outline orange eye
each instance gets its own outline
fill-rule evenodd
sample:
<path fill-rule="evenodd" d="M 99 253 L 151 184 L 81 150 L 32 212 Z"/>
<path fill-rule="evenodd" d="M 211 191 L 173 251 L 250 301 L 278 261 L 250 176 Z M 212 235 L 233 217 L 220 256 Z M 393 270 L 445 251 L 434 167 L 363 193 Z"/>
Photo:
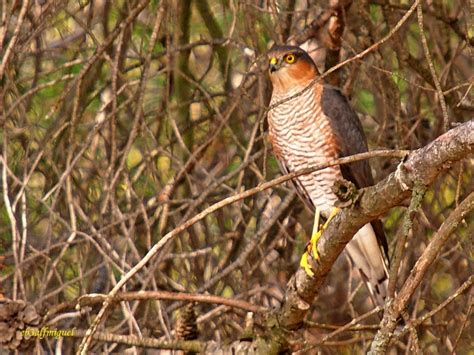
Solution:
<path fill-rule="evenodd" d="M 293 54 L 289 54 L 284 57 L 286 58 L 284 58 L 286 63 L 291 64 L 295 62 L 295 56 Z"/>

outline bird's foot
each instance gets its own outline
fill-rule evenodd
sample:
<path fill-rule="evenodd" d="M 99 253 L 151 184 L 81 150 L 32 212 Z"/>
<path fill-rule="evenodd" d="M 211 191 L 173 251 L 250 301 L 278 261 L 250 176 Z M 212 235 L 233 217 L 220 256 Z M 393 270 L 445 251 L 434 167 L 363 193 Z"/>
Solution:
<path fill-rule="evenodd" d="M 334 207 L 329 217 L 322 227 L 316 226 L 313 229 L 313 233 L 310 241 L 306 247 L 306 251 L 303 254 L 300 261 L 300 265 L 305 271 L 308 276 L 313 277 L 314 275 L 310 262 L 311 254 L 312 258 L 318 261 L 319 259 L 319 254 L 317 248 L 317 243 L 323 231 L 326 229 L 330 222 L 335 216 L 339 212 L 339 208 Z"/>
<path fill-rule="evenodd" d="M 310 259 L 311 257 L 316 260 L 319 260 L 319 256 L 317 248 L 317 242 L 319 239 L 323 230 L 321 229 L 315 233 L 313 234 L 309 243 L 307 244 L 306 249 L 302 256 L 300 261 L 300 265 L 305 271 L 308 276 L 313 277 L 314 275 L 311 264 L 310 263 Z"/>

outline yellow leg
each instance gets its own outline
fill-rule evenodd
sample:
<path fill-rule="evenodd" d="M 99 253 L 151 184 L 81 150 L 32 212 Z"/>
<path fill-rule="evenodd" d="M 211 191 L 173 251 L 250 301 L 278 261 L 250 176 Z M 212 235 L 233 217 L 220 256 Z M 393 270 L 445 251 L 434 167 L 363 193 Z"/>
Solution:
<path fill-rule="evenodd" d="M 327 227 L 329 223 L 339 211 L 339 209 L 335 207 L 331 212 L 331 213 L 327 220 L 321 228 L 319 228 L 320 209 L 316 207 L 316 210 L 313 228 L 312 236 L 309 244 L 308 245 L 306 250 L 302 256 L 300 263 L 300 265 L 305 271 L 309 276 L 314 276 L 311 266 L 309 262 L 310 252 L 315 260 L 319 260 L 319 256 L 317 248 L 317 243 L 322 233 Z"/>
<path fill-rule="evenodd" d="M 319 207 L 316 207 L 316 209 L 315 214 L 313 227 L 312 232 L 312 236 L 316 234 L 317 233 L 319 229 L 320 211 Z"/>
<path fill-rule="evenodd" d="M 332 210 L 330 215 L 327 220 L 322 227 L 322 230 L 325 230 L 327 227 L 329 223 L 336 215 L 340 210 L 339 208 L 335 207 Z"/>

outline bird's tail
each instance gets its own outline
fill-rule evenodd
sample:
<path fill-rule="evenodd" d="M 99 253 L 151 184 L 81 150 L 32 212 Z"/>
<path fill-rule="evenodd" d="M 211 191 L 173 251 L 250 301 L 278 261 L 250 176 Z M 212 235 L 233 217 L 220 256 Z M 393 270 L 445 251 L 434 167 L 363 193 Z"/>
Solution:
<path fill-rule="evenodd" d="M 351 260 L 354 265 L 359 271 L 367 286 L 373 300 L 376 306 L 383 306 L 387 295 L 388 283 L 388 261 L 384 257 L 371 224 L 366 224 L 358 231 L 351 241 L 347 244 L 346 249 Z"/>

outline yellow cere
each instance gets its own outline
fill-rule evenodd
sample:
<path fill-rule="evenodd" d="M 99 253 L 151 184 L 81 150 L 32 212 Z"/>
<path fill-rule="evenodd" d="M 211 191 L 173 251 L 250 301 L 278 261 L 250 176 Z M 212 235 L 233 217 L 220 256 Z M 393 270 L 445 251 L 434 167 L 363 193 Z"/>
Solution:
<path fill-rule="evenodd" d="M 274 65 L 277 64 L 277 59 L 275 57 L 271 57 L 269 61 L 270 65 Z"/>

